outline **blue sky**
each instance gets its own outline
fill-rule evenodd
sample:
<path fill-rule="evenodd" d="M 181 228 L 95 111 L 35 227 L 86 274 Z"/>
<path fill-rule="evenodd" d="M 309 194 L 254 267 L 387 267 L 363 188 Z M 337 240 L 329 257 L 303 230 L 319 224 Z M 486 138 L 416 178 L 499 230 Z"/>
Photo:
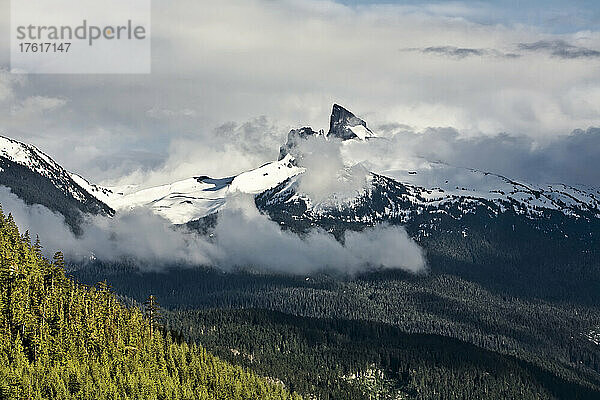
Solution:
<path fill-rule="evenodd" d="M 477 22 L 488 24 L 495 24 L 499 23 L 507 25 L 519 24 L 532 25 L 552 33 L 566 33 L 584 30 L 597 30 L 600 22 L 600 2 L 596 0 L 534 0 L 524 1 L 520 0 L 462 1 L 433 1 L 411 0 L 338 0 L 341 4 L 352 5 L 395 4 L 415 7 L 444 6 L 449 15 L 462 17 Z M 460 11 L 464 8 L 470 9 L 467 14 Z"/>

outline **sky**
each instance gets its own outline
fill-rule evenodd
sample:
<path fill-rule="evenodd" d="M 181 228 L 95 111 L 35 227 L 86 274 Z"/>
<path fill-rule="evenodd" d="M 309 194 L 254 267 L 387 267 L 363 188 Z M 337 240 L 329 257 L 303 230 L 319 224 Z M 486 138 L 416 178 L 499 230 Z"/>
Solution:
<path fill-rule="evenodd" d="M 510 25 L 521 24 L 533 26 L 550 33 L 566 33 L 594 29 L 597 25 L 600 18 L 600 4 L 594 0 L 498 0 L 480 1 L 476 0 L 464 1 L 440 1 L 436 2 L 417 0 L 400 1 L 396 0 L 373 1 L 359 0 L 344 0 L 339 3 L 351 6 L 366 6 L 376 4 L 392 4 L 410 6 L 417 8 L 429 8 L 431 13 L 457 17 L 464 17 L 478 23 L 487 24 L 499 24 Z"/>
<path fill-rule="evenodd" d="M 160 184 L 197 175 L 229 176 L 275 159 L 290 128 L 305 126 L 326 130 L 332 103 L 340 103 L 365 119 L 376 134 L 393 138 L 394 157 L 416 156 L 485 169 L 523 179 L 591 184 L 600 183 L 600 76 L 600 4 L 593 1 L 427 1 L 233 0 L 228 1 L 154 0 L 152 11 L 152 73 L 147 75 L 14 75 L 9 73 L 8 40 L 8 0 L 0 0 L 0 123 L 0 134 L 36 145 L 68 169 L 103 184 Z"/>

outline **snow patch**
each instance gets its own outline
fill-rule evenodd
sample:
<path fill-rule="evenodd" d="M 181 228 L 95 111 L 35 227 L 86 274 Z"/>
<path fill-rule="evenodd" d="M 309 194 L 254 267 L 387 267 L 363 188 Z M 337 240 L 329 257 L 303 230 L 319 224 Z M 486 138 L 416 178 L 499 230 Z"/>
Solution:
<path fill-rule="evenodd" d="M 366 140 L 367 138 L 374 137 L 373 133 L 362 125 L 358 125 L 354 126 L 350 126 L 348 127 L 358 138 L 362 140 Z"/>

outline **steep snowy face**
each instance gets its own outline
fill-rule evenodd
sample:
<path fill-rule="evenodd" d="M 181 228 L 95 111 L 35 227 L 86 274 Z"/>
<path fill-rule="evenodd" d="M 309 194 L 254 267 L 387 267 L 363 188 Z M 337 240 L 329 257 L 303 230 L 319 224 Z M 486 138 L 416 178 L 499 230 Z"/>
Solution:
<path fill-rule="evenodd" d="M 109 204 L 119 212 L 130 210 L 139 207 L 145 207 L 169 220 L 175 224 L 182 224 L 200 218 L 217 211 L 224 205 L 228 186 L 233 178 L 214 179 L 204 176 L 187 179 L 169 184 L 144 189 L 113 197 L 109 200 Z"/>
<path fill-rule="evenodd" d="M 600 218 L 600 192 L 598 188 L 569 186 L 564 184 L 538 185 L 513 180 L 499 175 L 467 168 L 459 168 L 437 163 L 426 169 L 386 171 L 380 174 L 372 174 L 371 185 L 360 195 L 343 203 L 327 207 L 317 204 L 298 190 L 297 181 L 290 180 L 260 195 L 257 202 L 260 208 L 272 215 L 293 215 L 285 223 L 292 224 L 296 221 L 307 221 L 312 224 L 324 220 L 363 224 L 386 222 L 406 224 L 422 219 L 425 214 L 445 216 L 457 221 L 483 211 L 486 216 L 493 218 L 506 213 L 516 215 L 529 220 L 542 220 L 557 212 L 567 217 L 583 221 Z"/>
<path fill-rule="evenodd" d="M 116 197 L 120 196 L 112 190 L 95 184 L 91 183 L 81 176 L 75 173 L 70 173 L 71 178 L 83 189 L 88 192 L 92 196 L 106 204 L 109 204 Z"/>
<path fill-rule="evenodd" d="M 30 170 L 49 179 L 53 184 L 67 195 L 71 196 L 79 201 L 85 201 L 85 191 L 74 182 L 69 173 L 48 156 L 33 146 L 0 136 L 0 157 L 4 158 L 7 160 L 26 167 Z"/>
<path fill-rule="evenodd" d="M 353 139 L 365 140 L 375 136 L 371 130 L 367 126 L 365 121 L 357 117 L 352 112 L 337 104 L 334 103 L 330 120 L 330 128 L 327 137 L 334 137 L 343 140 L 343 141 Z"/>
<path fill-rule="evenodd" d="M 304 169 L 296 166 L 291 155 L 288 154 L 282 159 L 276 162 L 272 162 L 264 165 L 256 169 L 237 175 L 233 180 L 229 188 L 229 192 L 238 192 L 252 194 L 258 194 L 275 187 L 281 183 L 304 172 Z"/>
<path fill-rule="evenodd" d="M 248 171 L 232 177 L 216 179 L 205 176 L 190 178 L 169 184 L 138 190 L 125 194 L 121 194 L 116 190 L 112 190 L 108 196 L 103 197 L 107 203 L 117 211 L 124 211 L 139 207 L 146 207 L 175 224 L 182 224 L 199 219 L 219 211 L 225 206 L 228 195 L 235 193 L 257 194 L 274 187 L 284 181 L 301 173 L 304 170 L 293 165 L 291 156 L 286 156 L 282 160 L 266 164 L 256 169 Z"/>
<path fill-rule="evenodd" d="M 21 174 L 20 179 L 24 178 L 23 174 L 25 170 L 18 168 L 23 167 L 37 178 L 47 179 L 53 187 L 69 199 L 81 204 L 80 211 L 106 214 L 110 215 L 114 212 L 100 199 L 101 189 L 90 184 L 78 175 L 72 174 L 67 171 L 47 155 L 35 147 L 12 139 L 0 136 L 0 159 L 4 160 L 0 174 L 0 183 L 18 191 L 15 185 L 32 185 L 41 183 L 32 181 L 19 183 L 15 174 Z M 99 192 L 98 196 L 91 192 Z M 105 192 L 102 196 L 108 196 Z"/>

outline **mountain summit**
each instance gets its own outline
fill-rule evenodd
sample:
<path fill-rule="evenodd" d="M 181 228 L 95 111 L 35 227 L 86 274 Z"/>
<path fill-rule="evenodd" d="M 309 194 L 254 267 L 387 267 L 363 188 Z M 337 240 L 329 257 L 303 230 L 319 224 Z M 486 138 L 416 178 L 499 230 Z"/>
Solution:
<path fill-rule="evenodd" d="M 371 130 L 367 126 L 365 121 L 357 117 L 352 112 L 337 104 L 334 103 L 330 120 L 330 128 L 327 137 L 334 137 L 342 140 L 357 139 L 363 140 L 375 136 Z"/>
<path fill-rule="evenodd" d="M 350 140 L 364 140 L 375 137 L 373 133 L 367 126 L 365 121 L 357 117 L 352 112 L 337 104 L 333 104 L 332 113 L 330 119 L 330 127 L 326 136 L 323 130 L 315 131 L 310 127 L 305 127 L 289 130 L 286 144 L 280 147 L 280 151 L 278 160 L 282 160 L 288 154 L 303 140 L 313 136 L 322 135 L 327 138 L 335 138 L 343 141 Z"/>
<path fill-rule="evenodd" d="M 373 171 L 369 178 L 372 184 L 361 194 L 347 204 L 336 204 L 334 211 L 318 206 L 303 193 L 296 193 L 299 181 L 306 170 L 295 162 L 297 146 L 304 140 L 313 137 L 335 140 L 339 139 L 360 146 L 367 139 L 375 137 L 362 119 L 337 104 L 333 108 L 329 133 L 306 127 L 290 130 L 286 143 L 280 150 L 279 160 L 233 176 L 222 176 L 214 179 L 198 174 L 194 177 L 158 186 L 148 186 L 141 182 L 124 187 L 106 188 L 92 184 L 79 175 L 67 171 L 45 154 L 33 146 L 0 136 L 0 185 L 10 188 L 12 192 L 28 204 L 39 204 L 63 215 L 75 232 L 86 214 L 112 215 L 139 207 L 145 207 L 176 224 L 199 220 L 222 209 L 230 194 L 238 192 L 257 195 L 257 205 L 284 225 L 301 224 L 313 227 L 328 221 L 339 227 L 351 220 L 353 227 L 381 222 L 404 224 L 414 221 L 419 224 L 437 224 L 441 214 L 450 215 L 453 222 L 483 212 L 483 225 L 504 214 L 515 215 L 524 220 L 552 221 L 552 229 L 558 230 L 574 220 L 589 221 L 600 221 L 600 204 L 597 187 L 574 187 L 564 184 L 543 185 L 517 181 L 489 172 L 428 162 L 416 169 Z M 347 160 L 350 166 L 358 164 L 362 160 Z M 582 229 L 589 234 L 590 228 L 586 227 Z M 423 213 L 431 213 L 426 219 Z"/>

